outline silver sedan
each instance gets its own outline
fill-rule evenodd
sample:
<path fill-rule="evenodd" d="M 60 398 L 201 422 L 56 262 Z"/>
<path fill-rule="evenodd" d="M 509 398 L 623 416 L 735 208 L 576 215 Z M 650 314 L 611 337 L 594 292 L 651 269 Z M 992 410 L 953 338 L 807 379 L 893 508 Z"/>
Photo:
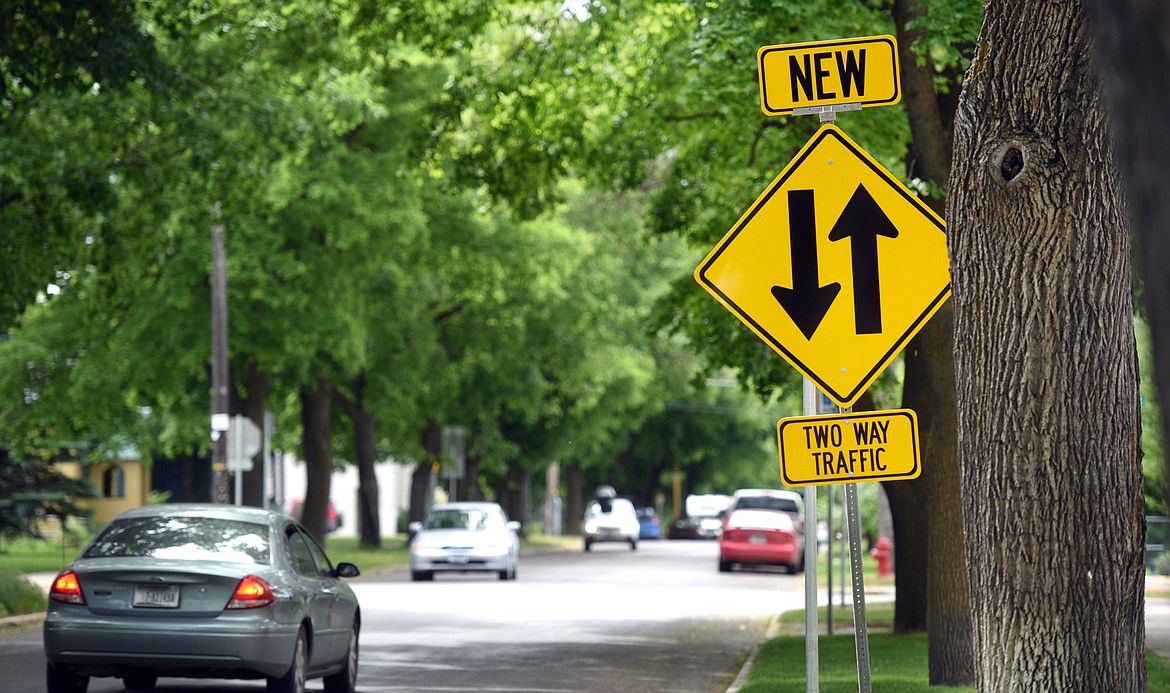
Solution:
<path fill-rule="evenodd" d="M 340 578 L 356 577 L 360 571 L 350 563 L 332 565 L 322 549 L 299 523 L 281 512 L 223 505 L 174 504 L 133 509 L 115 518 L 53 582 L 43 631 L 49 693 L 81 693 L 87 689 L 89 677 L 120 677 L 130 690 L 151 690 L 159 677 L 265 679 L 271 693 L 303 693 L 306 679 L 323 677 L 328 693 L 354 693 L 357 675 L 360 608 L 353 591 Z"/>
<path fill-rule="evenodd" d="M 500 580 L 515 580 L 518 571 L 519 541 L 517 534 L 521 526 L 519 522 L 509 521 L 505 512 L 496 502 L 456 502 L 437 506 L 431 509 L 423 521 L 409 524 L 414 536 L 410 544 L 411 574 L 414 581 L 432 580 L 436 572 L 496 572 Z"/>

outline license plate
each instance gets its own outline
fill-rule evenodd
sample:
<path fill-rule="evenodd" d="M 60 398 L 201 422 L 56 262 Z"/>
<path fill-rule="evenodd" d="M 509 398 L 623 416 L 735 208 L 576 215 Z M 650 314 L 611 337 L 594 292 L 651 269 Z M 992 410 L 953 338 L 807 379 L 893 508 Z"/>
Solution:
<path fill-rule="evenodd" d="M 449 562 L 453 564 L 466 564 L 468 561 L 468 557 L 463 555 L 451 555 L 448 559 Z"/>
<path fill-rule="evenodd" d="M 754 534 L 749 537 L 749 543 L 754 544 L 762 544 L 766 543 L 766 538 L 762 535 L 758 534 Z"/>
<path fill-rule="evenodd" d="M 177 608 L 179 604 L 180 592 L 178 585 L 163 586 L 155 585 L 136 585 L 134 589 L 133 606 L 151 608 Z"/>

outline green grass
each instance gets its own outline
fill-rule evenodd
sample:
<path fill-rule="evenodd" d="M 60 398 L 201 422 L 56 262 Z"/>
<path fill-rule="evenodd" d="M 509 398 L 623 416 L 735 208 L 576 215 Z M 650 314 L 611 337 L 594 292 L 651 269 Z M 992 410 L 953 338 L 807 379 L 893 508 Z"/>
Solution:
<path fill-rule="evenodd" d="M 0 616 L 34 613 L 45 609 L 47 604 L 46 597 L 39 588 L 28 581 L 22 575 L 8 574 L 0 574 Z"/>
<path fill-rule="evenodd" d="M 872 690 L 876 693 L 921 693 L 974 692 L 974 688 L 962 687 L 930 686 L 927 640 L 924 633 L 892 635 L 893 608 L 891 604 L 867 605 Z M 748 682 L 742 689 L 742 693 L 761 693 L 773 691 L 805 691 L 805 657 L 804 610 L 782 613 L 779 630 L 781 634 L 765 643 L 755 661 Z M 826 607 L 819 608 L 818 671 L 821 693 L 854 693 L 859 689 L 851 606 L 834 608 L 835 635 L 826 635 Z M 1170 693 L 1170 661 L 1147 649 L 1147 672 L 1150 693 Z"/>
<path fill-rule="evenodd" d="M 61 569 L 75 558 L 89 537 L 75 537 L 71 536 L 63 541 L 59 539 L 52 540 L 23 537 L 3 540 L 0 544 L 0 574 L 16 573 L 53 572 Z"/>

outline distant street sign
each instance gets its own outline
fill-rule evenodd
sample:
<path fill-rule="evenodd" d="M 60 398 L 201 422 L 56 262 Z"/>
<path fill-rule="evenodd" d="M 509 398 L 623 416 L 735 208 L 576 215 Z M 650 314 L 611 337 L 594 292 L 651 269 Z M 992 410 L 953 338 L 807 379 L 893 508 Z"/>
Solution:
<path fill-rule="evenodd" d="M 780 420 L 777 427 L 782 480 L 786 486 L 795 487 L 873 481 L 907 480 L 919 477 L 921 470 L 916 414 L 910 410 L 883 411 L 788 418 Z"/>
<path fill-rule="evenodd" d="M 253 470 L 253 456 L 260 451 L 262 440 L 260 428 L 248 417 L 241 415 L 231 417 L 228 435 L 228 445 L 227 470 L 234 472 L 248 472 Z"/>
<path fill-rule="evenodd" d="M 901 98 L 896 40 L 892 35 L 879 36 L 761 47 L 757 54 L 762 111 L 768 115 L 784 115 L 807 107 L 850 105 L 865 107 L 893 105 Z"/>
<path fill-rule="evenodd" d="M 697 281 L 837 404 L 848 409 L 946 300 L 951 293 L 945 223 L 896 178 L 832 124 L 825 124 L 759 197 L 695 270 Z"/>

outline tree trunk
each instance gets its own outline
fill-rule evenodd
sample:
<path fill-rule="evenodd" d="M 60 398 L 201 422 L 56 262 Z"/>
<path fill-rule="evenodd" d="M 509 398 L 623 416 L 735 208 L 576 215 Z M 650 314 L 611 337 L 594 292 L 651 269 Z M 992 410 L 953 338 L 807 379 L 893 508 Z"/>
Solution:
<path fill-rule="evenodd" d="M 422 521 L 433 502 L 433 485 L 434 468 L 439 458 L 441 442 L 441 429 L 437 421 L 429 418 L 422 434 L 422 441 L 424 452 L 424 460 L 417 464 L 411 478 L 411 484 L 410 507 L 408 517 L 410 522 Z"/>
<path fill-rule="evenodd" d="M 373 414 L 365 409 L 364 397 L 366 384 L 364 371 L 352 380 L 353 400 L 338 392 L 334 392 L 334 399 L 345 411 L 351 420 L 353 428 L 355 456 L 359 480 L 358 497 L 358 522 L 361 546 L 368 548 L 381 548 L 380 509 L 380 495 L 376 471 L 375 424 Z"/>
<path fill-rule="evenodd" d="M 314 389 L 303 389 L 301 393 L 303 449 L 306 468 L 306 490 L 302 518 L 302 522 L 311 535 L 324 547 L 326 538 L 325 525 L 330 496 L 333 465 L 331 433 L 331 388 L 325 379 L 319 379 Z"/>
<path fill-rule="evenodd" d="M 513 459 L 508 461 L 508 467 L 506 475 L 498 480 L 496 488 L 496 499 L 504 509 L 510 519 L 520 521 L 526 526 L 529 516 L 529 502 L 531 482 L 531 471 L 522 467 L 518 460 Z"/>
<path fill-rule="evenodd" d="M 964 549 L 960 476 L 957 458 L 955 379 L 953 356 L 953 306 L 949 304 L 941 308 L 910 345 L 906 357 L 904 406 L 915 411 L 918 417 L 923 475 L 916 481 L 925 485 L 925 510 L 922 514 L 927 532 L 926 549 L 929 557 L 926 568 L 926 617 L 931 685 L 973 686 L 976 682 L 972 649 L 969 589 Z"/>
<path fill-rule="evenodd" d="M 1144 662 L 1143 532 L 1138 395 L 1126 214 L 1095 76 L 1090 71 L 1086 20 L 1080 3 L 1019 3 L 994 0 L 986 4 L 985 23 L 960 99 L 948 209 L 955 315 L 958 444 L 973 624 L 973 646 L 979 691 L 1144 691 L 1147 687 Z"/>
<path fill-rule="evenodd" d="M 1143 288 L 1154 355 L 1154 381 L 1163 403 L 1161 410 L 1163 440 L 1170 434 L 1170 359 L 1170 274 L 1165 269 L 1165 261 L 1170 252 L 1170 181 L 1165 172 L 1166 162 L 1170 160 L 1170 131 L 1166 127 L 1166 118 L 1170 110 L 1170 90 L 1150 86 L 1163 84 L 1170 67 L 1170 5 L 1146 0 L 1088 0 L 1086 4 L 1092 13 L 1096 52 L 1116 135 L 1118 159 L 1123 169 L 1143 280 Z M 1164 455 L 1167 482 L 1162 490 L 1166 503 L 1170 505 L 1170 455 Z"/>
<path fill-rule="evenodd" d="M 565 488 L 564 517 L 564 535 L 581 535 L 581 523 L 584 511 L 582 497 L 581 465 L 578 460 L 574 460 L 565 466 L 564 478 Z"/>
<path fill-rule="evenodd" d="M 913 532 L 926 531 L 925 545 L 915 546 L 925 558 L 925 618 L 929 647 L 929 679 L 931 685 L 974 685 L 975 678 L 971 639 L 970 601 L 964 552 L 955 413 L 955 384 L 953 338 L 953 305 L 944 305 L 910 344 L 906 354 L 903 405 L 918 415 L 923 473 L 915 483 L 923 486 L 924 512 Z M 911 174 L 944 187 L 950 176 L 952 123 L 941 114 L 935 69 L 928 52 L 919 54 L 915 45 L 926 38 L 923 5 L 917 0 L 895 0 L 892 13 L 897 29 L 904 98 L 913 138 Z M 944 200 L 927 197 L 926 201 L 937 213 L 944 213 Z M 899 542 L 895 571 L 906 559 Z M 896 614 L 895 628 L 910 626 L 909 617 L 900 623 Z M 907 611 L 903 617 L 918 616 L 917 609 Z M 916 595 L 923 586 L 917 582 L 911 587 Z M 898 601 L 904 586 L 898 581 Z M 918 514 L 912 509 L 902 514 Z"/>
<path fill-rule="evenodd" d="M 889 501 L 894 530 L 893 539 L 898 560 L 894 563 L 894 575 L 896 587 L 896 599 L 894 607 L 894 631 L 899 634 L 927 629 L 927 568 L 929 561 L 928 539 L 929 509 L 926 480 L 920 477 L 914 480 L 883 484 Z"/>

